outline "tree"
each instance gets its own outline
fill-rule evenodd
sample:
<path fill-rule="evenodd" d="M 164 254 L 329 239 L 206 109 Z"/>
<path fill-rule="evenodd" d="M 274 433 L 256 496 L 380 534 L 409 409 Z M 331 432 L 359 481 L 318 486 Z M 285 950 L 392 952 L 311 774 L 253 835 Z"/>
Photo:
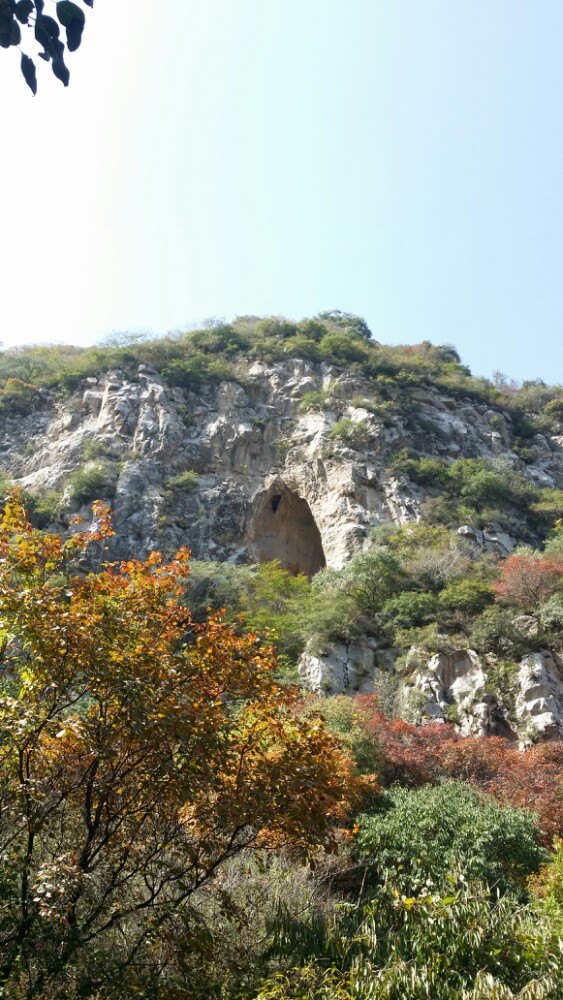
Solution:
<path fill-rule="evenodd" d="M 530 612 L 534 611 L 563 584 L 563 558 L 531 552 L 529 553 L 517 553 L 510 556 L 503 562 L 500 577 L 493 587 L 498 601 Z"/>
<path fill-rule="evenodd" d="M 535 817 L 531 812 L 510 806 L 502 806 L 491 796 L 478 791 L 462 781 L 447 781 L 435 786 L 429 785 L 416 789 L 396 788 L 384 794 L 382 806 L 377 813 L 361 817 L 357 844 L 360 856 L 365 859 L 372 874 L 382 880 L 392 876 L 409 895 L 414 895 L 430 885 L 446 888 L 452 873 L 461 871 L 469 882 L 480 882 L 495 891 L 523 893 L 527 877 L 538 870 L 546 855 L 539 843 Z"/>
<path fill-rule="evenodd" d="M 260 647 L 255 634 L 238 635 L 217 615 L 196 626 L 183 601 L 189 554 L 182 549 L 168 565 L 155 552 L 144 562 L 134 560 L 79 574 L 74 567 L 112 535 L 108 508 L 97 503 L 93 530 L 75 529 L 68 539 L 34 530 L 17 495 L 7 502 L 0 525 L 0 649 L 3 683 L 0 707 L 0 852 L 4 863 L 0 877 L 0 981 L 11 996 L 59 998 L 139 988 L 149 974 L 174 960 L 174 948 L 195 948 L 193 897 L 229 859 L 244 851 L 287 847 L 306 852 L 317 843 L 330 847 L 362 779 L 353 778 L 351 762 L 318 719 L 295 712 L 292 693 L 276 685 L 274 651 Z M 169 942 L 166 960 L 161 953 L 163 940 Z"/>
<path fill-rule="evenodd" d="M 70 0 L 57 0 L 54 17 L 44 14 L 45 0 L 0 0 L 0 46 L 4 48 L 19 47 L 22 40 L 22 27 L 28 29 L 26 37 L 32 32 L 41 49 L 38 55 L 47 62 L 51 63 L 53 73 L 67 87 L 70 75 L 64 61 L 65 49 L 71 52 L 75 51 L 80 45 L 85 24 L 85 15 L 82 8 Z M 37 90 L 36 67 L 32 58 L 22 51 L 21 60 L 21 70 L 26 82 L 34 94 Z M 93 7 L 93 0 L 81 0 L 87 7 Z M 61 28 L 66 34 L 66 45 L 61 39 Z"/>

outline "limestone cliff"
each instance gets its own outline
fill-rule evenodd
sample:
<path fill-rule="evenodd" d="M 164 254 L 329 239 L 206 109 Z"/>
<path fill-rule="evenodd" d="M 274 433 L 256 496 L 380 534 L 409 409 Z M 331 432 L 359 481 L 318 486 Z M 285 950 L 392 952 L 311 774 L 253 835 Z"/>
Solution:
<path fill-rule="evenodd" d="M 28 414 L 0 414 L 0 465 L 15 482 L 34 496 L 55 495 L 60 498 L 53 520 L 62 526 L 72 513 L 89 514 L 89 498 L 73 487 L 77 473 L 103 469 L 107 482 L 104 488 L 114 510 L 116 534 L 111 557 L 142 556 L 156 548 L 168 553 L 185 544 L 197 559 L 247 563 L 278 560 L 292 572 L 313 576 L 323 566 L 339 568 L 365 545 L 372 527 L 388 522 L 402 524 L 419 519 L 422 502 L 434 491 L 393 470 L 393 461 L 401 450 L 447 460 L 482 457 L 514 470 L 539 487 L 563 487 L 563 436 L 537 433 L 531 442 L 526 462 L 515 448 L 516 430 L 509 410 L 474 397 L 450 394 L 430 385 L 405 387 L 383 407 L 373 406 L 373 383 L 351 367 L 294 359 L 272 362 L 238 359 L 231 378 L 208 382 L 196 390 L 173 386 L 151 366 L 140 364 L 135 372 L 113 369 L 87 378 L 66 398 L 44 391 Z M 403 693 L 416 692 L 426 715 L 445 719 L 448 706 L 456 706 L 463 732 L 509 732 L 510 724 L 487 694 L 482 662 L 469 649 L 433 656 L 410 673 Z M 563 715 L 563 666 L 555 651 L 523 660 L 515 714 L 543 735 L 561 730 Z M 318 691 L 371 691 L 376 685 L 377 644 L 368 635 L 353 647 L 306 653 L 300 666 L 304 682 Z M 514 510 L 502 523 L 457 526 L 474 545 L 502 556 L 520 542 L 537 543 L 533 528 Z"/>
<path fill-rule="evenodd" d="M 0 417 L 0 463 L 17 483 L 34 494 L 56 489 L 69 498 L 68 510 L 89 506 L 72 500 L 69 479 L 77 469 L 95 466 L 101 458 L 114 463 L 115 481 L 111 490 L 120 554 L 144 554 L 156 547 L 168 550 L 187 544 L 197 558 L 242 561 L 279 558 L 283 565 L 312 574 L 323 565 L 339 567 L 364 544 L 371 528 L 384 521 L 402 523 L 419 518 L 420 504 L 428 491 L 389 471 L 390 462 L 401 448 L 449 459 L 480 456 L 502 461 L 541 486 L 563 486 L 563 437 L 535 435 L 533 461 L 525 463 L 512 449 L 514 434 L 510 415 L 483 402 L 449 396 L 431 388 L 414 387 L 400 405 L 383 417 L 367 409 L 371 392 L 369 381 L 334 366 L 289 359 L 282 363 L 241 363 L 237 380 L 208 385 L 196 392 L 170 386 L 153 370 L 142 364 L 134 377 L 115 370 L 86 379 L 80 390 L 62 401 L 52 394 L 28 416 Z M 483 531 L 462 527 L 477 543 L 507 553 L 526 532 L 524 524 L 515 517 L 510 532 L 490 523 Z M 330 434 L 336 422 L 349 420 L 360 432 L 352 444 Z M 325 390 L 325 405 L 303 412 L 300 405 L 308 393 Z M 188 490 L 173 481 L 189 470 L 197 474 Z"/>

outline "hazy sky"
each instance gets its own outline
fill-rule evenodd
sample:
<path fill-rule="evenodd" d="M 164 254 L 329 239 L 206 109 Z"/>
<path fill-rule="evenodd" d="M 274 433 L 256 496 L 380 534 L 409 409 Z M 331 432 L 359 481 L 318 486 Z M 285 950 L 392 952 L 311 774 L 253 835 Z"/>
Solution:
<path fill-rule="evenodd" d="M 72 82 L 66 91 L 40 62 L 38 96 L 34 99 L 19 75 L 17 51 L 0 52 L 3 136 L 0 227 L 1 341 L 12 344 L 48 339 L 86 343 L 114 330 L 145 329 L 160 333 L 212 316 L 279 313 L 298 318 L 332 307 L 360 313 L 382 342 L 454 342 L 476 375 L 501 369 L 518 378 L 563 379 L 563 4 L 558 0 L 264 0 L 98 0 L 89 15 L 82 48 L 69 58 Z"/>

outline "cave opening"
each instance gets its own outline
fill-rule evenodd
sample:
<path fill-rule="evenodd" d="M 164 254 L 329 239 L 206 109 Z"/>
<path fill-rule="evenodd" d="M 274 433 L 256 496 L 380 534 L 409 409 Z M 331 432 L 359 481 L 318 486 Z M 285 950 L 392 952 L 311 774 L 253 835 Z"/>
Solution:
<path fill-rule="evenodd" d="M 252 558 L 261 563 L 277 560 L 283 568 L 295 575 L 304 574 L 310 578 L 326 565 L 320 532 L 309 505 L 306 500 L 282 483 L 277 482 L 256 499 L 249 532 L 249 550 Z"/>

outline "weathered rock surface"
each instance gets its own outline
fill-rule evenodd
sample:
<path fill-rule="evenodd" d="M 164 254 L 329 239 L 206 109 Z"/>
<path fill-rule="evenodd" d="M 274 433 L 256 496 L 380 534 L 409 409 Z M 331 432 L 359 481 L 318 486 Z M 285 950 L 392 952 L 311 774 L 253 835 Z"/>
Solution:
<path fill-rule="evenodd" d="M 473 399 L 455 399 L 434 388 L 411 388 L 408 402 L 381 416 L 362 404 L 374 390 L 367 379 L 330 365 L 291 359 L 280 363 L 240 362 L 239 379 L 204 385 L 196 392 L 170 386 L 153 369 L 141 364 L 133 377 L 115 369 L 85 380 L 79 391 L 64 401 L 43 393 L 41 406 L 26 417 L 0 417 L 0 466 L 34 495 L 56 490 L 68 499 L 65 517 L 80 506 L 71 496 L 72 475 L 101 461 L 112 465 L 114 488 L 110 496 L 116 529 L 111 557 L 145 556 L 154 548 L 168 553 L 187 545 L 196 558 L 240 563 L 278 559 L 284 567 L 311 575 L 324 566 L 339 568 L 363 547 L 373 526 L 387 522 L 402 524 L 418 519 L 427 490 L 389 472 L 392 460 L 401 448 L 450 460 L 462 457 L 498 458 L 540 486 L 563 486 L 563 438 L 537 435 L 533 442 L 534 461 L 525 464 L 512 449 L 514 431 L 509 414 Z M 546 737 L 563 732 L 563 662 L 548 650 L 525 657 L 519 667 L 513 712 L 510 718 L 488 683 L 488 668 L 471 649 L 427 656 L 421 668 L 412 668 L 403 684 L 402 696 L 413 699 L 428 718 L 456 720 L 464 733 L 510 733 Z M 320 693 L 376 691 L 378 662 L 393 651 L 377 650 L 375 640 L 368 636 L 348 646 L 337 645 L 323 655 L 307 651 L 299 668 L 303 684 Z M 458 531 L 480 549 L 503 556 L 509 554 L 528 529 L 515 517 L 508 530 L 492 523 L 481 530 L 465 524 Z M 354 448 L 330 432 L 342 416 L 363 429 Z M 304 412 L 300 405 L 306 393 L 320 390 L 328 393 L 325 407 Z M 80 511 L 88 516 L 88 503 Z"/>
<path fill-rule="evenodd" d="M 376 664 L 375 655 L 377 643 L 369 637 L 363 637 L 354 643 L 336 643 L 325 653 L 306 651 L 301 656 L 298 669 L 302 685 L 316 694 L 361 693 L 375 693 L 374 676 Z"/>
<path fill-rule="evenodd" d="M 518 719 L 527 726 L 532 737 L 549 737 L 563 734 L 563 662 L 559 656 L 547 650 L 527 655 L 522 659 L 518 674 L 518 692 L 516 700 L 516 714 Z"/>
<path fill-rule="evenodd" d="M 511 449 L 511 417 L 476 400 L 454 399 L 432 388 L 411 390 L 411 404 L 381 418 L 351 400 L 370 396 L 370 384 L 363 378 L 330 365 L 290 360 L 269 365 L 259 361 L 241 365 L 240 380 L 204 386 L 197 393 L 169 386 L 150 368 L 141 364 L 134 378 L 115 370 L 85 380 L 81 390 L 65 401 L 46 400 L 42 408 L 22 419 L 3 416 L 0 426 L 0 465 L 31 492 L 68 491 L 69 476 L 88 463 L 89 446 L 115 463 L 117 483 L 113 499 L 116 527 L 115 555 L 142 555 L 157 547 L 168 552 L 181 545 L 189 546 L 197 558 L 240 562 L 272 557 L 291 567 L 312 573 L 322 565 L 340 567 L 364 544 L 372 526 L 387 521 L 402 523 L 418 519 L 424 491 L 406 479 L 398 479 L 388 472 L 390 462 L 400 447 L 450 459 L 465 456 L 499 457 L 541 485 L 560 485 L 563 481 L 563 441 L 536 435 L 536 461 L 526 466 Z M 459 529 L 480 547 L 506 555 L 518 539 L 519 527 L 516 521 L 514 531 Z M 364 428 L 365 443 L 353 449 L 329 434 L 338 417 L 343 415 Z M 327 388 L 341 401 L 337 407 L 302 412 L 299 405 L 306 392 Z M 198 474 L 198 489 L 170 489 L 169 482 L 189 469 Z"/>
<path fill-rule="evenodd" d="M 555 652 L 548 650 L 529 654 L 523 658 L 515 674 L 512 704 L 509 708 L 490 684 L 491 666 L 472 649 L 457 649 L 432 655 L 424 653 L 413 647 L 407 656 L 407 672 L 397 691 L 397 703 L 402 714 L 413 718 L 455 723 L 462 735 L 500 735 L 523 742 L 563 735 L 563 661 Z M 378 693 L 378 676 L 377 663 L 382 651 L 376 657 L 377 642 L 367 635 L 348 645 L 338 644 L 322 655 L 305 652 L 300 659 L 299 672 L 303 685 L 316 693 L 331 694 Z"/>

